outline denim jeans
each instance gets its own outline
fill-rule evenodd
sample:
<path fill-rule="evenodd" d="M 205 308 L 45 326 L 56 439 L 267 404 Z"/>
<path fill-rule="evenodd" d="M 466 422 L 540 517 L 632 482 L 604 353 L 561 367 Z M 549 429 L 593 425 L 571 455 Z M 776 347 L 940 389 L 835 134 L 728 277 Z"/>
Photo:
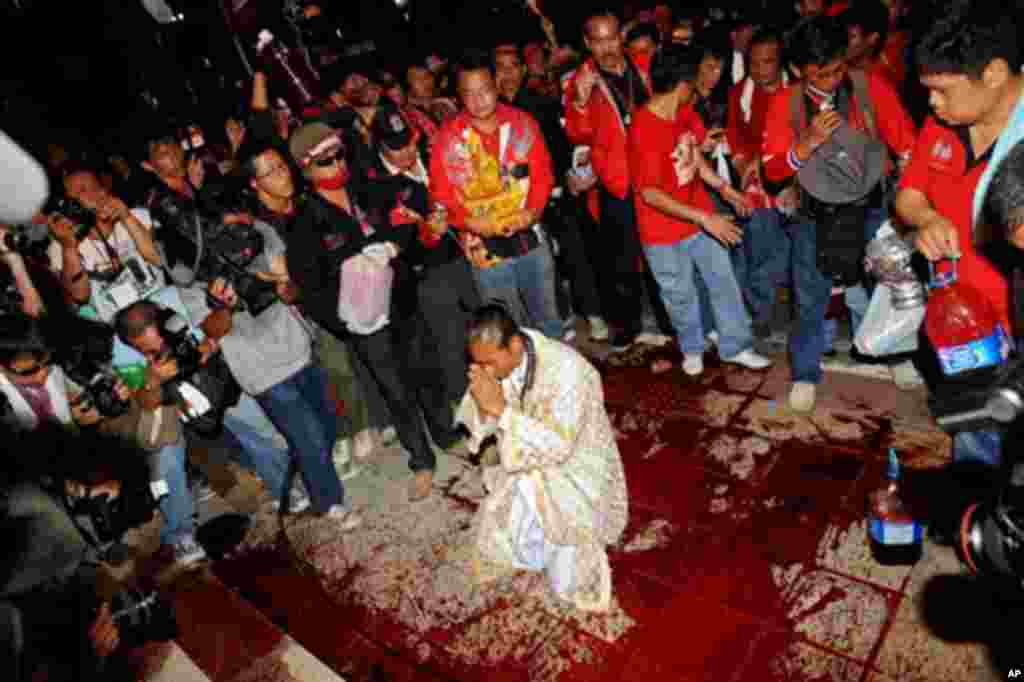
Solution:
<path fill-rule="evenodd" d="M 974 463 L 983 465 L 996 469 L 1000 469 L 1003 433 L 993 430 L 982 430 L 971 432 L 961 432 L 956 434 L 953 439 L 952 456 L 953 462 L 958 464 L 967 463 Z"/>
<path fill-rule="evenodd" d="M 326 374 L 318 365 L 311 364 L 288 379 L 279 383 L 257 397 L 258 402 L 288 442 L 316 512 L 325 513 L 334 505 L 344 503 L 344 491 L 333 464 L 332 451 L 337 435 L 337 425 L 333 407 L 328 398 Z"/>
<path fill-rule="evenodd" d="M 788 273 L 790 257 L 790 238 L 784 227 L 785 218 L 777 209 L 758 209 L 747 219 L 737 219 L 743 229 L 743 241 L 728 250 L 735 278 L 745 298 L 753 323 L 759 325 L 770 324 L 778 287 L 784 284 Z M 702 320 L 706 331 L 715 329 L 707 285 L 702 278 L 698 278 L 698 291 L 700 296 Z"/>
<path fill-rule="evenodd" d="M 224 418 L 225 436 L 227 441 L 238 453 L 238 462 L 244 467 L 256 473 L 260 478 L 269 494 L 275 499 L 280 499 L 289 487 L 286 483 L 289 479 L 290 460 L 287 452 L 278 446 L 273 440 L 254 428 L 248 422 L 228 412 Z"/>
<path fill-rule="evenodd" d="M 716 328 L 719 333 L 719 351 L 722 358 L 730 358 L 751 347 L 752 339 L 749 316 L 743 304 L 741 292 L 735 278 L 727 249 L 707 234 L 700 233 L 676 243 L 663 245 L 645 245 L 644 249 L 648 263 L 660 288 L 663 299 L 683 353 L 702 353 L 704 349 L 704 331 L 695 276 L 698 272 L 707 285 L 710 296 L 710 305 Z"/>
<path fill-rule="evenodd" d="M 168 445 L 149 455 L 150 481 L 164 481 L 169 492 L 158 500 L 158 506 L 164 518 L 164 523 L 160 530 L 161 544 L 172 545 L 193 534 L 193 520 L 194 502 L 188 487 L 185 468 L 186 450 L 184 438 L 176 443 Z"/>
<path fill-rule="evenodd" d="M 538 329 L 548 337 L 556 339 L 561 337 L 562 328 L 555 291 L 555 266 L 549 245 L 546 240 L 526 254 L 506 260 L 490 268 L 477 268 L 475 274 L 482 302 L 497 301 L 505 304 L 520 325 Z"/>
<path fill-rule="evenodd" d="M 791 243 L 791 262 L 795 308 L 795 318 L 789 347 L 792 381 L 817 384 L 822 380 L 821 358 L 825 349 L 825 328 L 824 319 L 831 297 L 832 282 L 819 271 L 817 263 L 816 226 L 808 222 L 798 222 L 790 225 Z"/>

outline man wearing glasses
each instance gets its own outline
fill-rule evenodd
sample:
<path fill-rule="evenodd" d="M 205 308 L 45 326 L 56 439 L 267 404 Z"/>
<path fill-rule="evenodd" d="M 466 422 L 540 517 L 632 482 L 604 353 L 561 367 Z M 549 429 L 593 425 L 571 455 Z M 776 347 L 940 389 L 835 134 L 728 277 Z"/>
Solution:
<path fill-rule="evenodd" d="M 414 502 L 429 496 L 436 464 L 417 405 L 416 397 L 403 375 L 400 358 L 395 352 L 393 328 L 389 324 L 371 333 L 356 333 L 338 315 L 340 271 L 346 259 L 365 253 L 385 263 L 398 255 L 401 250 L 396 240 L 404 243 L 408 235 L 381 225 L 372 225 L 349 189 L 350 174 L 344 146 L 337 132 L 323 123 L 309 123 L 291 134 L 289 145 L 292 157 L 301 168 L 312 189 L 286 236 L 287 271 L 301 293 L 301 308 L 327 331 L 344 340 L 370 370 L 392 416 L 400 442 L 410 456 L 410 467 L 414 473 L 409 495 Z"/>

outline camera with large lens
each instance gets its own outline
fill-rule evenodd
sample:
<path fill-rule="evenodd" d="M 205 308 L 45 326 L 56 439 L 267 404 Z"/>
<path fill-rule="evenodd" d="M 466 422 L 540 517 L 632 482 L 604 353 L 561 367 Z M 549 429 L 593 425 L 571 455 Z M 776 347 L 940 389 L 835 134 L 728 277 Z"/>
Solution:
<path fill-rule="evenodd" d="M 974 573 L 1003 584 L 1015 591 L 1024 590 L 1024 463 L 1016 462 L 1012 471 L 1009 481 L 995 497 L 972 505 L 964 512 L 960 526 L 960 546 L 964 559 Z"/>
<path fill-rule="evenodd" d="M 190 428 L 207 437 L 218 435 L 222 428 L 224 413 L 238 402 L 241 396 L 241 389 L 231 373 L 221 353 L 215 353 L 203 364 L 202 354 L 186 319 L 171 310 L 163 310 L 158 321 L 158 328 L 167 349 L 165 357 L 176 360 L 177 370 L 176 376 L 163 384 L 163 403 L 176 404 L 181 408 L 182 419 Z"/>
<path fill-rule="evenodd" d="M 164 245 L 170 272 L 180 286 L 191 284 L 182 279 L 195 279 L 208 282 L 223 277 L 237 292 L 241 306 L 257 316 L 278 300 L 274 284 L 261 280 L 246 269 L 264 249 L 262 234 L 252 225 L 245 222 L 225 223 L 222 216 L 246 212 L 238 189 L 222 184 L 205 188 L 198 207 L 184 206 L 180 199 L 168 193 L 159 194 L 151 208 L 155 220 L 161 226 L 157 236 Z M 188 270 L 188 276 L 176 275 L 182 266 Z M 217 301 L 210 301 L 211 305 L 218 305 Z"/>
<path fill-rule="evenodd" d="M 47 258 L 47 252 L 51 239 L 47 225 L 43 224 L 31 224 L 27 225 L 14 225 L 3 237 L 3 248 L 23 255 L 27 257 L 40 259 Z"/>
<path fill-rule="evenodd" d="M 65 338 L 54 344 L 58 347 L 56 359 L 68 377 L 83 390 L 79 402 L 93 404 L 102 416 L 110 418 L 121 416 L 129 410 L 129 403 L 118 396 L 117 389 L 117 379 L 110 366 L 113 355 L 113 329 L 101 323 L 77 318 L 73 329 L 63 329 Z"/>
<path fill-rule="evenodd" d="M 65 218 L 75 224 L 75 236 L 78 241 L 82 241 L 96 224 L 97 216 L 95 211 L 84 206 L 77 200 L 69 196 L 56 194 L 51 197 L 44 208 L 44 212 L 48 215 L 56 214 Z"/>
<path fill-rule="evenodd" d="M 155 591 L 147 591 L 132 586 L 114 593 L 109 599 L 111 618 L 117 628 L 120 642 L 119 647 L 123 649 L 131 649 L 150 642 L 168 641 L 177 637 L 178 629 L 173 604 Z M 83 581 L 76 586 L 82 596 L 79 601 L 87 611 L 85 621 L 90 624 L 95 620 L 102 602 L 95 594 L 95 586 Z"/>

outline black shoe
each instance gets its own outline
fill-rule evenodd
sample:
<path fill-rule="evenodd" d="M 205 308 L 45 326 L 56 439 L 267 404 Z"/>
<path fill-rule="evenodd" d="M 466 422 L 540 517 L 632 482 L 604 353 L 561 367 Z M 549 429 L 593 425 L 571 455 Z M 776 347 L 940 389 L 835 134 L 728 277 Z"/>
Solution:
<path fill-rule="evenodd" d="M 637 334 L 630 332 L 622 332 L 617 334 L 609 341 L 609 345 L 612 351 L 618 353 L 624 352 L 630 349 L 634 344 L 636 340 Z"/>

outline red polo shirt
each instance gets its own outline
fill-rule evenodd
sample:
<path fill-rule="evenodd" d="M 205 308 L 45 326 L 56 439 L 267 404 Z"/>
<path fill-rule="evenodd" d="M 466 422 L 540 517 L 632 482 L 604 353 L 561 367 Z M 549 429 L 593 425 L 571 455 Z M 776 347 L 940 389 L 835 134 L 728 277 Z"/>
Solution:
<path fill-rule="evenodd" d="M 714 211 L 714 204 L 698 172 L 687 184 L 680 186 L 672 156 L 682 135 L 692 132 L 698 145 L 703 142 L 706 130 L 699 116 L 690 105 L 679 109 L 675 121 L 667 121 L 657 116 L 645 107 L 635 112 L 629 134 L 629 160 L 640 241 L 646 245 L 672 244 L 697 234 L 702 229 L 694 224 L 680 220 L 648 205 L 640 196 L 644 188 L 660 189 L 682 204 L 708 212 Z"/>
<path fill-rule="evenodd" d="M 972 242 L 972 216 L 974 191 L 988 164 L 991 149 L 979 159 L 974 159 L 966 129 L 952 129 L 929 116 L 918 137 L 911 161 L 900 183 L 900 189 L 914 189 L 926 195 L 935 210 L 952 222 L 956 226 L 961 254 L 958 273 L 962 279 L 986 295 L 996 309 L 1007 330 L 1014 329 L 1010 324 L 1010 293 L 1008 281 L 987 259 L 978 254 Z"/>

